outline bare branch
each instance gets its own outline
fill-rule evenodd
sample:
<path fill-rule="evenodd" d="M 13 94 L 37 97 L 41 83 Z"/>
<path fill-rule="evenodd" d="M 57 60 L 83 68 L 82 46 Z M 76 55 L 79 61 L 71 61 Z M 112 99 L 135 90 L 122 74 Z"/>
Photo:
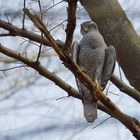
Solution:
<path fill-rule="evenodd" d="M 38 0 L 38 2 L 40 13 L 40 18 L 42 22 L 43 16 L 42 8 L 40 0 Z"/>
<path fill-rule="evenodd" d="M 54 4 L 43 12 L 43 14 L 47 12 L 59 4 L 65 1 L 63 0 L 59 2 L 55 4 Z"/>
<path fill-rule="evenodd" d="M 37 58 L 36 63 L 39 63 L 39 59 L 41 55 L 42 43 L 41 43 L 39 47 L 38 55 Z M 43 34 L 41 32 L 42 40 L 43 38 Z"/>
<path fill-rule="evenodd" d="M 11 35 L 8 33 L 2 33 L 1 35 L 0 33 L 0 37 L 4 37 L 9 36 Z"/>
<path fill-rule="evenodd" d="M 77 4 L 77 0 L 72 0 L 74 1 L 71 0 L 69 1 L 68 2 L 68 9 L 67 7 L 68 18 L 67 23 L 68 21 L 66 31 L 66 39 L 65 43 L 68 48 L 68 50 L 71 46 L 73 38 L 73 34 L 75 29 L 76 23 L 76 12 Z"/>
<path fill-rule="evenodd" d="M 23 31 L 25 28 L 25 13 L 23 13 L 22 26 Z M 24 0 L 24 2 L 23 7 L 26 8 L 26 0 Z"/>
<path fill-rule="evenodd" d="M 104 123 L 111 118 L 113 117 L 109 117 L 107 118 L 100 123 L 93 127 L 92 129 L 94 129 L 98 127 L 99 126 Z"/>
<path fill-rule="evenodd" d="M 22 29 L 15 26 L 4 21 L 0 20 L 0 28 L 2 28 L 9 31 L 9 35 L 12 36 L 19 36 L 24 37 L 30 40 L 40 43 L 42 42 L 42 37 L 40 35 L 24 30 L 22 30 Z M 45 45 L 49 46 L 50 45 L 47 40 L 48 39 L 43 38 L 43 45 Z"/>
<path fill-rule="evenodd" d="M 9 24 L 10 22 L 9 18 L 6 12 L 4 12 L 5 15 L 8 22 Z"/>
<path fill-rule="evenodd" d="M 125 84 L 122 80 L 118 79 L 114 74 L 111 78 L 111 80 L 119 89 L 121 91 L 133 98 L 140 103 L 140 92 L 135 89 L 132 88 Z"/>
<path fill-rule="evenodd" d="M 39 74 L 45 77 L 53 82 L 58 86 L 64 90 L 68 93 L 68 96 L 71 96 L 76 98 L 81 99 L 81 96 L 77 90 L 72 87 L 60 78 L 53 72 L 53 73 L 49 71 L 44 67 L 41 64 L 37 63 L 30 59 L 26 59 L 28 58 L 26 57 L 21 54 L 10 49 L 5 47 L 0 44 L 0 52 L 6 55 L 22 62 L 28 66 L 39 72 Z M 107 113 L 108 113 L 107 110 L 103 105 L 99 104 L 98 103 L 98 108 L 103 111 Z"/>
<path fill-rule="evenodd" d="M 43 44 L 42 45 L 43 39 L 43 33 L 41 31 L 41 38 L 42 38 L 40 46 L 39 44 L 39 49 L 37 58 L 36 62 L 39 63 L 39 59 L 41 55 L 42 46 Z M 40 11 L 40 19 L 42 22 L 43 17 L 42 12 L 42 8 L 40 0 L 38 0 L 38 3 Z"/>

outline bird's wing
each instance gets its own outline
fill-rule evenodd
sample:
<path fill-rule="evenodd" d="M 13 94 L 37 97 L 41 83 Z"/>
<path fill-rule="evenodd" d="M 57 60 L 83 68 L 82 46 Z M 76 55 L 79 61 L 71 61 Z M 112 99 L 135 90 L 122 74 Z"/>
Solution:
<path fill-rule="evenodd" d="M 80 46 L 77 41 L 74 41 L 73 45 L 72 46 L 72 53 L 73 61 L 76 63 L 78 63 L 78 55 L 80 47 Z M 81 82 L 78 80 L 79 79 L 75 77 L 78 89 L 79 89 L 80 94 L 82 94 L 81 86 Z"/>
<path fill-rule="evenodd" d="M 75 63 L 77 63 L 78 55 L 79 49 L 80 47 L 77 41 L 74 41 L 73 45 L 72 46 L 72 56 Z"/>
<path fill-rule="evenodd" d="M 109 81 L 112 74 L 114 70 L 116 58 L 116 52 L 114 46 L 110 45 L 112 46 L 109 46 L 109 47 L 105 49 L 105 60 L 102 72 L 101 79 L 101 87 L 104 89 L 108 81 Z"/>

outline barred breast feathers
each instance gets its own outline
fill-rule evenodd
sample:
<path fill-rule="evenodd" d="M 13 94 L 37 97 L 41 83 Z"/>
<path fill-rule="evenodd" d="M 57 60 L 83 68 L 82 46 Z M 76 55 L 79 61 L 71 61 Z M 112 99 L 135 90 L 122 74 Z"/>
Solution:
<path fill-rule="evenodd" d="M 94 48 L 99 47 L 97 48 L 102 47 L 108 48 L 107 47 L 103 38 L 99 32 L 93 31 L 88 33 L 84 36 L 83 37 L 79 44 L 81 47 L 84 46 Z"/>

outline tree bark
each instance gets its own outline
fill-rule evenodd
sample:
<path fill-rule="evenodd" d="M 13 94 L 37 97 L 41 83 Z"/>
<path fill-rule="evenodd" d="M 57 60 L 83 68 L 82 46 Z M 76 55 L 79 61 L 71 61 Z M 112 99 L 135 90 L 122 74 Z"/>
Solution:
<path fill-rule="evenodd" d="M 81 3 L 87 11 L 92 20 L 94 20 L 97 24 L 99 28 L 99 30 L 103 36 L 107 45 L 114 45 L 116 49 L 117 55 L 117 59 L 124 73 L 130 84 L 134 87 L 139 91 L 140 91 L 140 41 L 139 37 L 136 33 L 131 23 L 122 9 L 117 0 L 80 0 Z"/>

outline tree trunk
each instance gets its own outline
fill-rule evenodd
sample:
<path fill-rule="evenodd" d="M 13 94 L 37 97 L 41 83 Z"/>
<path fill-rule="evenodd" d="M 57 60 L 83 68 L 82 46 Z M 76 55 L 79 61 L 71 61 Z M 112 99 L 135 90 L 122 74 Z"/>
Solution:
<path fill-rule="evenodd" d="M 140 41 L 139 37 L 136 33 L 132 25 L 128 19 L 125 13 L 120 6 L 117 0 L 80 0 L 81 3 L 87 11 L 92 20 L 93 20 L 98 24 L 99 30 L 103 36 L 107 45 L 114 45 L 116 49 L 117 55 L 117 59 L 120 65 L 124 72 L 126 77 L 132 86 L 136 88 L 139 92 L 140 90 Z"/>

